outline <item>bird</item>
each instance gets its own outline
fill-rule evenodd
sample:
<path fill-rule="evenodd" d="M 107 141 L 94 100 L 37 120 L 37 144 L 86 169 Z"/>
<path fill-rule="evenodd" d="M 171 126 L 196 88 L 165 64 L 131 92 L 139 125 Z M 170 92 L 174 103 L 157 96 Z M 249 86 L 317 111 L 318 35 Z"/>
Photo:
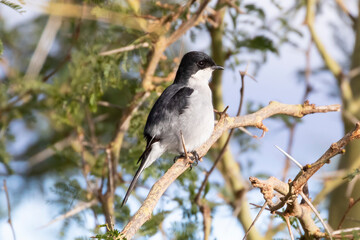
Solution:
<path fill-rule="evenodd" d="M 146 147 L 144 151 L 137 162 L 140 165 L 132 180 L 121 205 L 122 206 L 126 203 L 140 176 L 140 174 L 164 153 L 166 152 L 178 154 L 185 156 L 182 137 L 184 141 L 186 150 L 192 153 L 196 161 L 200 158 L 195 150 L 203 144 L 212 134 L 214 127 L 214 110 L 212 102 L 212 93 L 209 84 L 214 70 L 224 70 L 223 66 L 218 66 L 210 56 L 203 52 L 196 51 L 192 51 L 184 54 L 177 71 L 173 83 L 166 88 L 157 100 L 150 111 L 144 129 L 144 136 L 147 142 Z"/>

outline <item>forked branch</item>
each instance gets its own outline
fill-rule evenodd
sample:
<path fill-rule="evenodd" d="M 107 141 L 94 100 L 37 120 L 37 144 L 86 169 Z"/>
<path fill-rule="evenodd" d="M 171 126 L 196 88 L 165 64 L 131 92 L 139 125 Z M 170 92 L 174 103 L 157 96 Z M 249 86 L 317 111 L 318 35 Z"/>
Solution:
<path fill-rule="evenodd" d="M 203 157 L 224 132 L 231 129 L 247 126 L 254 126 L 265 130 L 265 128 L 262 122 L 265 119 L 278 114 L 282 114 L 295 117 L 302 117 L 308 114 L 317 113 L 321 113 L 339 111 L 340 109 L 340 105 L 316 106 L 307 102 L 302 105 L 292 105 L 275 102 L 270 102 L 270 104 L 256 112 L 248 115 L 236 117 L 225 117 L 220 119 L 216 125 L 212 135 L 203 145 L 196 150 L 200 157 Z M 174 181 L 184 172 L 189 168 L 188 160 L 184 158 L 179 158 L 172 166 L 153 186 L 142 205 L 122 231 L 120 236 L 116 239 L 123 239 L 121 238 L 131 239 L 143 224 L 150 219 L 153 211 L 158 201 L 163 194 L 173 181 Z"/>
<path fill-rule="evenodd" d="M 249 177 L 253 187 L 259 188 L 270 209 L 269 209 L 272 213 L 276 213 L 283 216 L 292 216 L 298 218 L 303 228 L 307 238 L 327 238 L 332 239 L 337 233 L 330 231 L 326 224 L 321 218 L 319 214 L 311 202 L 301 190 L 310 177 L 318 171 L 325 163 L 329 163 L 331 158 L 340 153 L 345 153 L 344 148 L 349 142 L 360 138 L 360 122 L 358 122 L 353 130 L 346 134 L 345 136 L 335 143 L 331 144 L 330 148 L 316 161 L 303 167 L 294 180 L 289 183 L 286 183 L 274 177 L 271 177 L 266 180 L 260 180 L 254 177 Z M 326 230 L 327 234 L 321 232 L 315 223 L 311 215 L 312 211 L 317 215 Z M 274 191 L 282 195 L 279 202 L 273 203 Z M 298 198 L 299 193 L 305 202 L 298 203 Z M 283 207 L 286 206 L 286 210 L 283 212 L 276 212 Z"/>

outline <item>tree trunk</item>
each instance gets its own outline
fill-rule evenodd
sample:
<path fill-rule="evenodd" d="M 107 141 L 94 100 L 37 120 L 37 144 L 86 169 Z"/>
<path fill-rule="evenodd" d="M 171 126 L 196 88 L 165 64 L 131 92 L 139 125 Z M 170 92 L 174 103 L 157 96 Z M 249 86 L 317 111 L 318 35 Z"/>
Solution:
<path fill-rule="evenodd" d="M 349 198 L 353 198 L 355 199 L 360 198 L 360 179 L 354 179 L 356 183 L 351 191 L 351 195 L 347 195 L 348 189 L 351 185 L 348 181 L 344 180 L 343 183 L 332 192 L 331 197 L 329 213 L 329 224 L 336 229 L 340 221 L 349 204 Z M 360 120 L 360 74 L 358 74 L 351 79 L 350 80 L 350 85 L 352 96 L 353 97 L 348 100 L 344 98 L 343 105 L 343 110 L 344 130 L 345 134 L 354 128 L 354 123 L 350 120 L 348 116 L 351 115 Z M 360 141 L 353 141 L 347 145 L 345 154 L 341 159 L 339 166 L 339 170 L 353 171 L 355 169 L 360 167 Z M 360 18 L 358 16 L 355 33 L 356 35 L 351 68 L 352 70 L 360 68 Z M 342 226 L 343 228 L 359 226 L 360 216 L 360 204 L 356 204 L 350 211 Z M 360 0 L 358 6 L 360 14 Z"/>

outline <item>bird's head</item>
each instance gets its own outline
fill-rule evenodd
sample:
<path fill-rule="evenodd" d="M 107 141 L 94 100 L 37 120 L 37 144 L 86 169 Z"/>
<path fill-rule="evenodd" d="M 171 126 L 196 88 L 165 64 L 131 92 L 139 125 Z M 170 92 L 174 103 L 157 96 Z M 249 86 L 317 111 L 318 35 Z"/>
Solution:
<path fill-rule="evenodd" d="M 189 84 L 190 81 L 197 84 L 203 84 L 203 83 L 207 84 L 211 77 L 212 72 L 215 70 L 223 70 L 224 68 L 220 66 L 216 65 L 213 59 L 205 53 L 196 51 L 192 51 L 185 54 L 182 59 L 180 65 L 178 69 L 174 83 L 185 84 Z"/>

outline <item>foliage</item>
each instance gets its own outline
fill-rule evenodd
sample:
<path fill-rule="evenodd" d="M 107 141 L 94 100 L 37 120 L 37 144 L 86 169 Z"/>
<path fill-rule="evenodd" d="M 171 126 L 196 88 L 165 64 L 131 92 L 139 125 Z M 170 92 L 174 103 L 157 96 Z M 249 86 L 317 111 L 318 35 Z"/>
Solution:
<path fill-rule="evenodd" d="M 23 9 L 21 5 L 11 2 L 7 0 L 0 0 L 0 4 L 3 4 L 11 8 L 19 13 L 24 13 L 25 11 Z"/>
<path fill-rule="evenodd" d="M 101 227 L 106 227 L 107 231 L 105 234 L 99 234 L 92 238 L 95 238 L 101 240 L 110 240 L 117 239 L 126 240 L 126 238 L 121 238 L 121 236 L 120 232 L 116 229 L 113 230 L 109 229 L 108 225 L 106 224 L 98 226 Z"/>
<path fill-rule="evenodd" d="M 345 177 L 344 176 L 343 180 L 351 181 L 358 175 L 360 175 L 360 169 L 358 168 L 356 169 Z"/>

